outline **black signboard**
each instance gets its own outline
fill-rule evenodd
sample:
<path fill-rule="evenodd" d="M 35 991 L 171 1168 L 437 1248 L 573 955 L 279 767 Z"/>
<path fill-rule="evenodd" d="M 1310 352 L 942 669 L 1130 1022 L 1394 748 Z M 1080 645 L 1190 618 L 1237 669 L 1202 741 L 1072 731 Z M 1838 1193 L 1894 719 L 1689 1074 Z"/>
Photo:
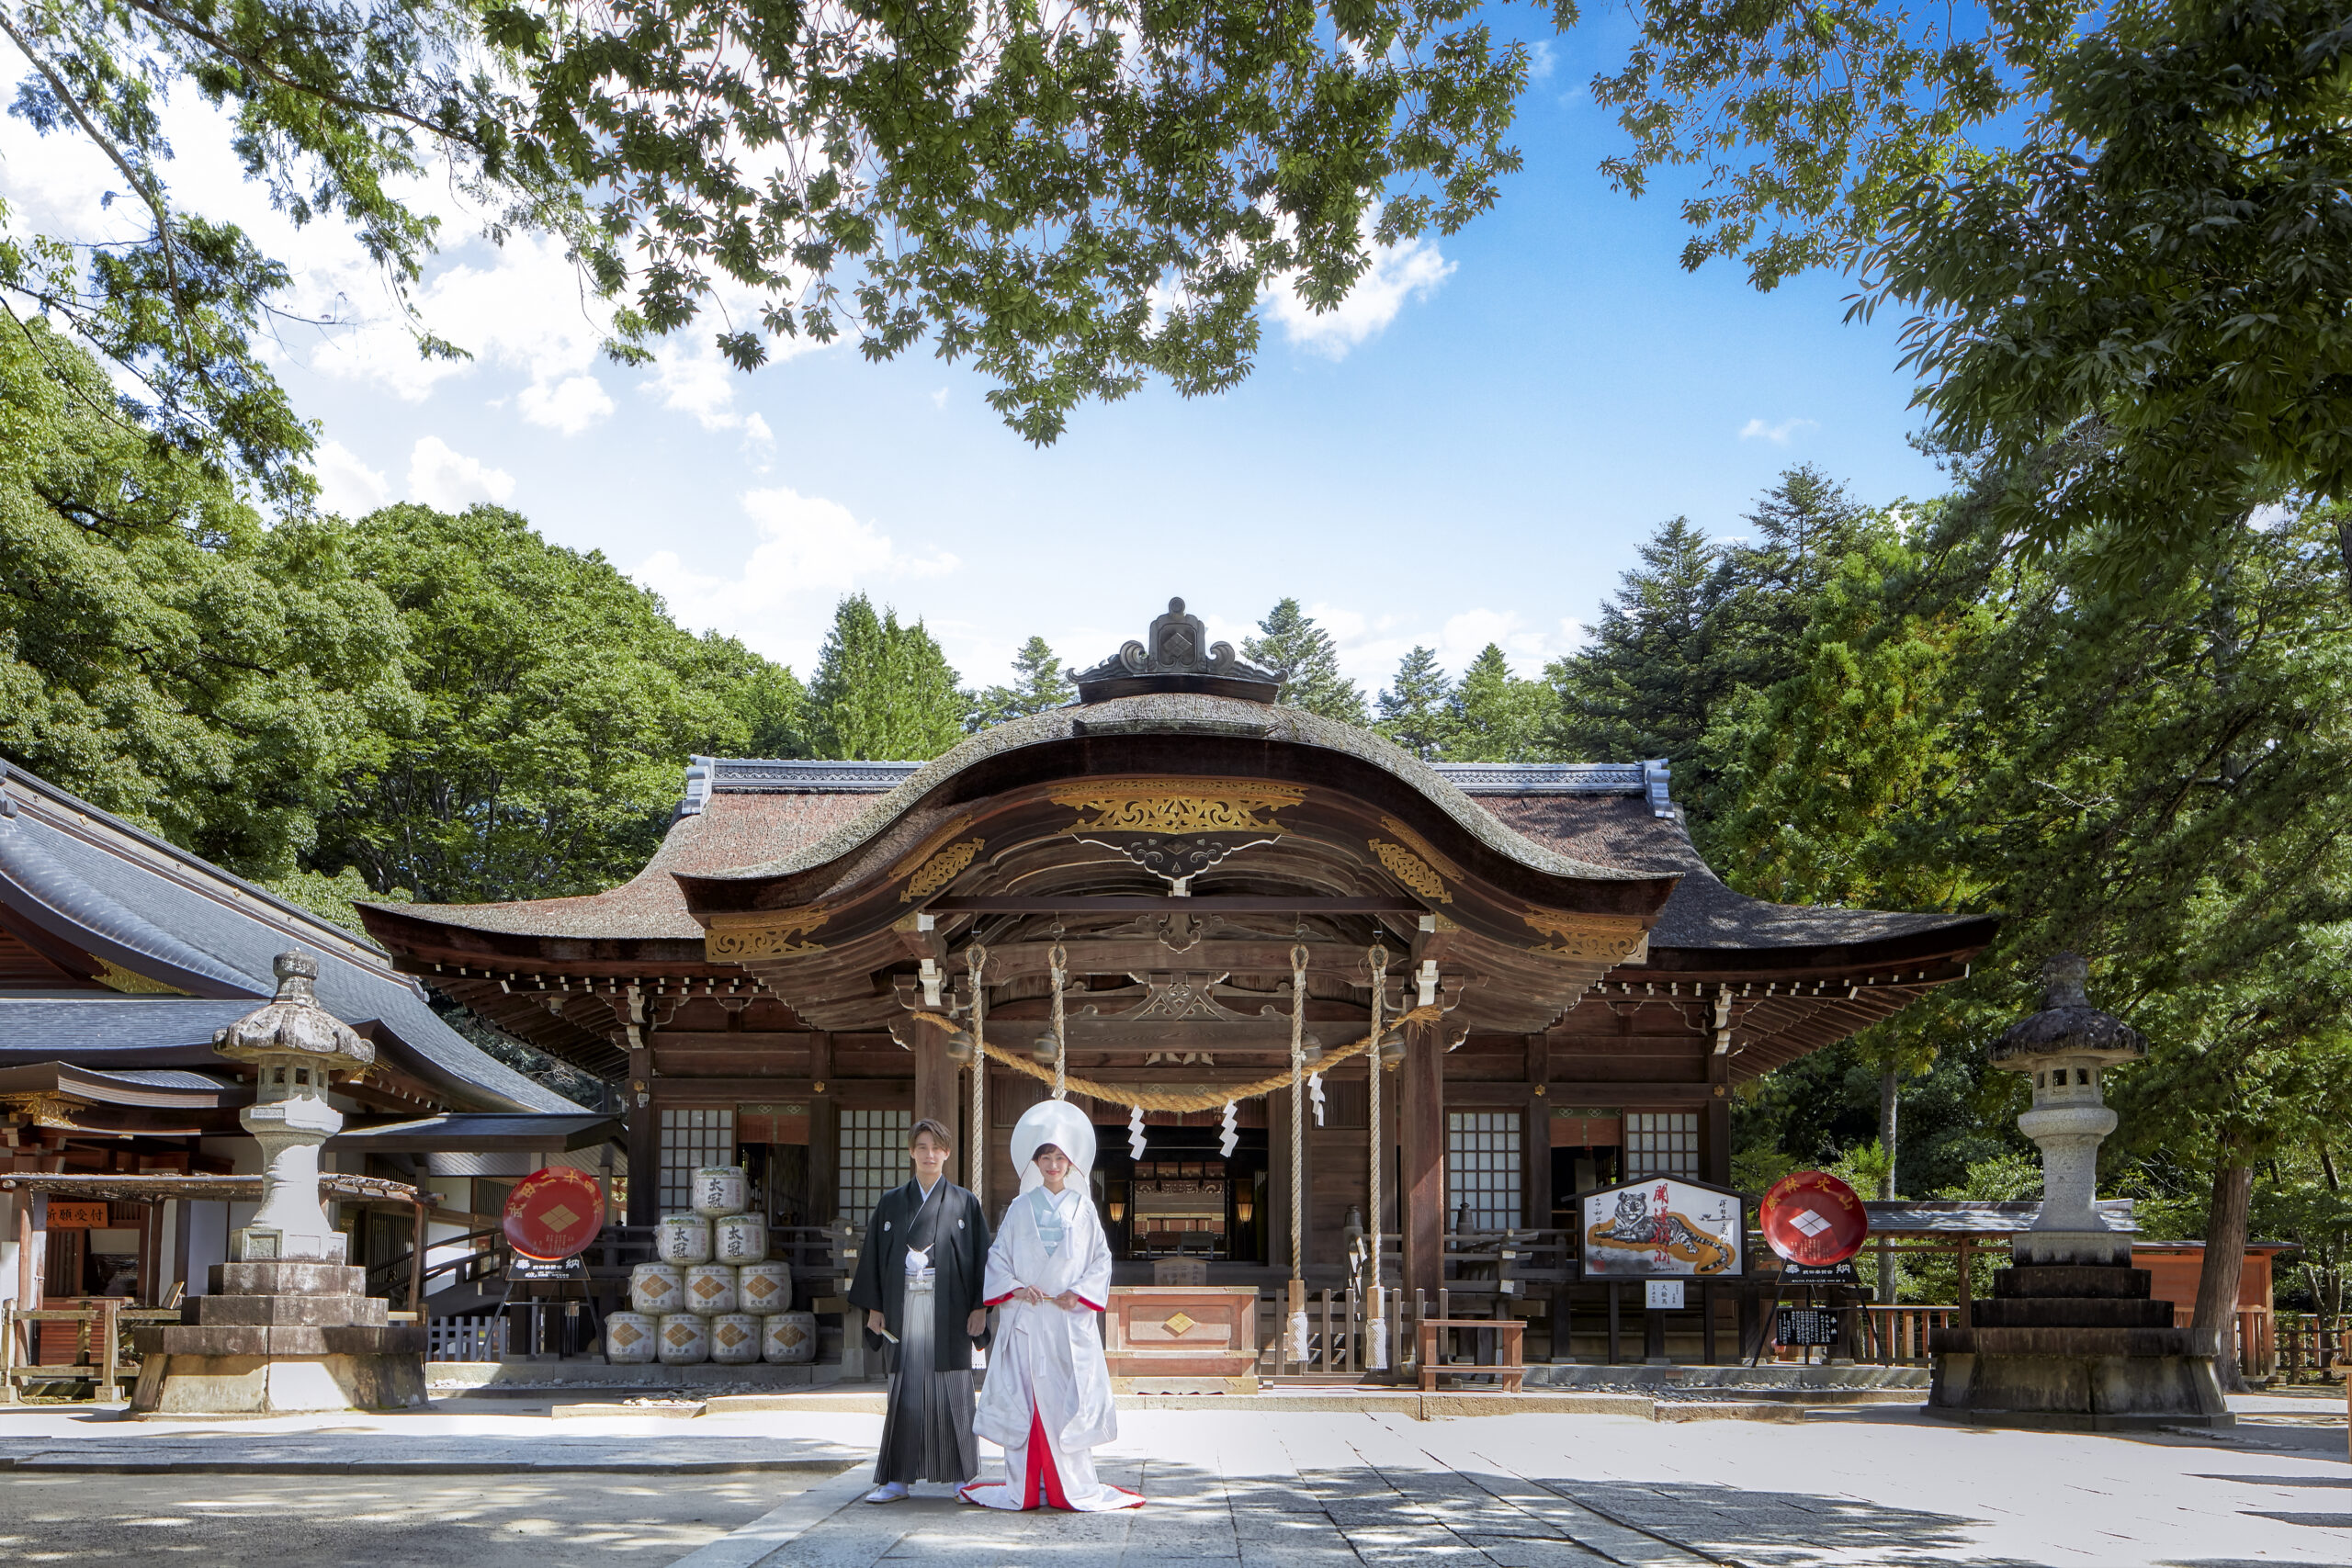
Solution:
<path fill-rule="evenodd" d="M 1785 1261 L 1779 1277 L 1783 1286 L 1859 1286 L 1860 1282 L 1853 1262 L 1849 1260 L 1832 1265 L 1806 1265 Z"/>
<path fill-rule="evenodd" d="M 1838 1314 L 1833 1311 L 1783 1307 L 1776 1313 L 1775 1340 L 1781 1345 L 1808 1347 L 1836 1345 L 1839 1339 Z"/>
<path fill-rule="evenodd" d="M 534 1258 L 518 1253 L 513 1256 L 507 1269 L 507 1278 L 517 1280 L 544 1280 L 585 1278 L 583 1259 L 578 1256 L 557 1259 Z"/>

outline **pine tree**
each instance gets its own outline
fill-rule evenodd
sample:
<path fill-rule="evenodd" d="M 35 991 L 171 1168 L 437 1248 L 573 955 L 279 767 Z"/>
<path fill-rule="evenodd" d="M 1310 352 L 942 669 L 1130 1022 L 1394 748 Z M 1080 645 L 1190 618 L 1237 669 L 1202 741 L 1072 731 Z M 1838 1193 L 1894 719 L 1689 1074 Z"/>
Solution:
<path fill-rule="evenodd" d="M 1075 698 L 1076 688 L 1063 664 L 1042 637 L 1031 636 L 1013 660 L 1014 681 L 1011 685 L 993 685 L 979 694 L 967 726 L 975 730 L 1068 704 Z"/>
<path fill-rule="evenodd" d="M 849 760 L 924 760 L 941 753 L 961 738 L 968 698 L 957 690 L 957 676 L 921 622 L 901 626 L 893 609 L 877 615 L 865 593 L 842 599 L 808 689 L 808 710 L 817 755 Z"/>
<path fill-rule="evenodd" d="M 1304 614 L 1296 598 L 1285 597 L 1259 624 L 1261 636 L 1244 639 L 1243 660 L 1283 676 L 1277 702 L 1342 722 L 1362 726 L 1370 723 L 1365 698 L 1360 688 L 1340 671 L 1334 645 L 1329 634 Z"/>
<path fill-rule="evenodd" d="M 1446 755 L 1455 725 L 1451 706 L 1454 693 L 1432 649 L 1417 646 L 1401 660 L 1392 685 L 1379 694 L 1377 730 L 1426 761 Z"/>
<path fill-rule="evenodd" d="M 1757 530 L 1757 539 L 1723 553 L 1713 613 L 1715 653 L 1731 682 L 1763 689 L 1795 675 L 1803 660 L 1801 646 L 1815 601 L 1847 556 L 1861 545 L 1873 514 L 1849 498 L 1842 488 L 1808 465 L 1786 470 L 1744 520 Z"/>
<path fill-rule="evenodd" d="M 1542 729 L 1551 693 L 1543 682 L 1513 677 L 1499 646 L 1489 643 L 1471 663 L 1454 690 L 1451 705 L 1454 733 L 1446 750 L 1449 760 L 1469 761 L 1520 761 L 1536 759 L 1542 752 Z"/>
<path fill-rule="evenodd" d="M 1663 758 L 1680 766 L 1697 755 L 1713 707 L 1729 685 L 1713 653 L 1719 588 L 1718 552 L 1685 517 L 1663 523 L 1639 551 L 1642 566 L 1622 575 L 1619 590 L 1603 608 L 1598 634 L 1587 649 L 1551 664 L 1545 672 L 1559 700 L 1547 737 L 1552 753 L 1577 761 L 1627 761 Z M 1677 772 L 1677 795 L 1686 794 L 1684 774 Z"/>

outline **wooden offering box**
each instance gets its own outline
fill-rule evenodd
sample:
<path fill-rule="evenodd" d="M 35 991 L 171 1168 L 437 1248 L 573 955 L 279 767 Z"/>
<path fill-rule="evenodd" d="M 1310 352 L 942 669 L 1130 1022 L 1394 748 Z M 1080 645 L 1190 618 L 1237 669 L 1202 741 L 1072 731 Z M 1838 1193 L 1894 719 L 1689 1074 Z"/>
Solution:
<path fill-rule="evenodd" d="M 1257 1356 L 1257 1292 L 1253 1287 L 1203 1286 L 1114 1287 L 1105 1318 L 1107 1368 L 1114 1379 L 1246 1380 L 1254 1388 Z"/>

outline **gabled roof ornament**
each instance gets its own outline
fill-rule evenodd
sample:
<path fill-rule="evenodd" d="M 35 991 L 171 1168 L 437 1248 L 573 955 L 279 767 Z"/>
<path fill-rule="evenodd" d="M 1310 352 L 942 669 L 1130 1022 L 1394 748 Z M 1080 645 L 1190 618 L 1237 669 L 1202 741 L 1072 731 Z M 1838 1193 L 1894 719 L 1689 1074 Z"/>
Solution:
<path fill-rule="evenodd" d="M 1195 692 L 1267 704 L 1274 703 L 1282 676 L 1238 660 L 1230 643 L 1209 643 L 1204 622 L 1187 612 L 1182 598 L 1170 598 L 1168 612 L 1152 622 L 1146 641 L 1129 640 L 1114 657 L 1074 676 L 1081 704 L 1154 692 Z"/>

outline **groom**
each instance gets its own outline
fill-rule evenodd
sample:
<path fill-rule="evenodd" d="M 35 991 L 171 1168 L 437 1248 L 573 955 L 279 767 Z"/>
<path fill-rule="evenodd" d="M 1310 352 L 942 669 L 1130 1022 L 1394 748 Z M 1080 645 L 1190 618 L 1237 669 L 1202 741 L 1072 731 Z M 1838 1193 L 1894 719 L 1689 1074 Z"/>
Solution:
<path fill-rule="evenodd" d="M 918 1481 L 962 1483 L 979 1474 L 974 1422 L 973 1347 L 986 1333 L 988 1316 L 982 1288 L 991 1235 L 975 1195 L 945 1179 L 953 1137 L 941 1122 L 924 1118 L 910 1128 L 909 1151 L 915 1179 L 884 1195 L 873 1210 L 847 1300 L 865 1311 L 866 1347 L 885 1349 L 890 1378 L 872 1504 L 901 1501 Z"/>

